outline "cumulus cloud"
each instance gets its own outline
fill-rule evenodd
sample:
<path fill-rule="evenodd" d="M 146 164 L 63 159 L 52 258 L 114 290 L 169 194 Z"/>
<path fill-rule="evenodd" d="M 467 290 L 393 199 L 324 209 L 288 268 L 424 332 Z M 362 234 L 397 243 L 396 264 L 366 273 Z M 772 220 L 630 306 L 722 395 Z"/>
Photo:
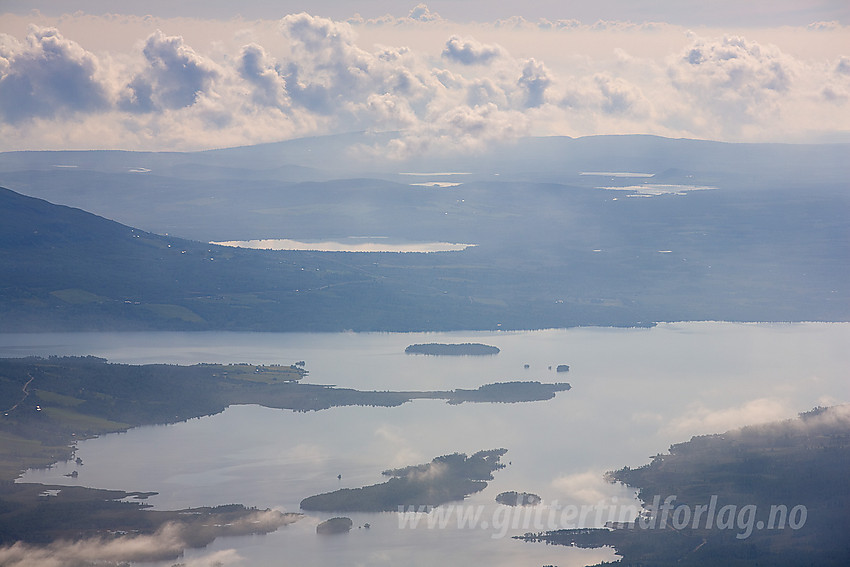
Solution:
<path fill-rule="evenodd" d="M 406 100 L 401 97 L 389 93 L 382 95 L 373 94 L 368 97 L 365 105 L 371 116 L 370 124 L 379 129 L 385 129 L 406 128 L 415 124 L 417 120 L 415 114 Z"/>
<path fill-rule="evenodd" d="M 491 45 L 483 44 L 471 38 L 461 38 L 455 35 L 448 40 L 442 53 L 442 57 L 452 61 L 456 61 L 465 65 L 486 64 L 497 58 L 503 54 L 502 48 L 497 45 Z"/>
<path fill-rule="evenodd" d="M 588 28 L 598 31 L 628 31 L 632 32 L 637 31 L 651 31 L 665 28 L 668 25 L 660 22 L 642 22 L 638 23 L 627 21 L 611 20 L 598 20 Z"/>
<path fill-rule="evenodd" d="M 514 139 L 524 131 L 524 121 L 519 113 L 500 111 L 494 103 L 473 106 L 461 106 L 442 116 L 440 122 L 443 127 L 443 131 L 459 139 L 468 139 L 472 141 L 488 142 L 499 139 Z"/>
<path fill-rule="evenodd" d="M 522 69 L 522 74 L 518 81 L 518 85 L 524 89 L 526 95 L 525 100 L 525 107 L 532 108 L 542 105 L 545 101 L 546 95 L 546 89 L 551 85 L 552 80 L 547 70 L 542 62 L 537 62 L 532 58 L 525 63 Z"/>
<path fill-rule="evenodd" d="M 253 86 L 252 96 L 255 103 L 264 106 L 283 108 L 287 107 L 289 103 L 284 80 L 280 75 L 275 64 L 260 45 L 252 43 L 243 47 L 238 64 L 238 71 L 240 76 Z"/>
<path fill-rule="evenodd" d="M 540 19 L 537 24 L 540 29 L 549 30 L 573 30 L 582 27 L 582 23 L 578 20 L 574 19 L 561 19 L 553 21 L 546 19 Z"/>
<path fill-rule="evenodd" d="M 466 87 L 467 96 L 466 97 L 467 104 L 471 107 L 489 103 L 493 103 L 500 107 L 507 106 L 508 102 L 506 92 L 497 83 L 488 77 L 472 80 Z"/>
<path fill-rule="evenodd" d="M 302 13 L 284 17 L 281 23 L 282 32 L 290 40 L 294 58 L 285 69 L 286 87 L 295 102 L 315 112 L 330 114 L 338 107 L 338 100 L 362 91 L 369 80 L 370 63 L 368 54 L 354 45 L 354 35 L 350 25 Z"/>
<path fill-rule="evenodd" d="M 419 4 L 411 9 L 408 15 L 408 18 L 415 21 L 424 22 L 428 22 L 441 21 L 442 19 L 439 14 L 431 12 L 426 4 Z"/>
<path fill-rule="evenodd" d="M 196 103 L 201 95 L 209 91 L 220 74 L 215 65 L 195 53 L 193 49 L 185 44 L 181 36 L 166 36 L 158 30 L 147 38 L 143 50 L 143 54 L 147 63 L 146 68 L 132 79 L 128 85 L 128 93 L 122 101 L 122 107 L 127 110 L 149 112 L 158 109 L 173 109 L 191 106 Z"/>
<path fill-rule="evenodd" d="M 737 36 L 728 36 L 716 41 L 697 40 L 688 50 L 686 59 L 688 66 L 683 68 L 692 71 L 690 77 L 682 77 L 684 85 L 687 80 L 704 80 L 714 85 L 719 85 L 740 91 L 768 89 L 775 91 L 784 91 L 789 88 L 790 78 L 786 62 L 781 52 L 774 48 L 765 48 L 756 43 Z"/>
<path fill-rule="evenodd" d="M 640 88 L 623 79 L 613 77 L 603 74 L 596 74 L 593 79 L 600 96 L 600 106 L 603 112 L 611 114 L 622 114 L 626 113 L 639 114 L 645 113 L 648 102 Z"/>
<path fill-rule="evenodd" d="M 514 140 L 529 133 L 530 119 L 519 110 L 499 109 L 495 103 L 489 103 L 471 106 L 465 104 L 441 110 L 420 121 L 414 126 L 400 133 L 398 137 L 388 142 L 386 146 L 359 149 L 366 154 L 383 158 L 399 159 L 426 153 L 434 153 L 445 155 L 461 152 L 470 153 L 481 151 L 494 141 L 502 142 Z"/>
<path fill-rule="evenodd" d="M 399 17 L 388 13 L 382 16 L 367 19 L 363 17 L 358 13 L 346 20 L 348 23 L 360 25 L 373 26 L 397 26 L 431 24 L 439 24 L 446 21 L 437 13 L 432 12 L 426 4 L 422 3 L 413 7 L 406 16 Z"/>
<path fill-rule="evenodd" d="M 821 99 L 827 103 L 834 106 L 840 106 L 846 104 L 850 99 L 850 57 L 842 56 L 831 68 L 820 91 Z"/>
<path fill-rule="evenodd" d="M 193 21 L 184 37 L 166 35 L 155 28 L 175 29 L 177 21 L 137 21 L 124 51 L 108 51 L 98 38 L 99 51 L 88 51 L 52 27 L 31 28 L 22 40 L 0 33 L 0 136 L 5 149 L 81 147 L 184 150 L 267 142 L 295 137 L 358 130 L 403 130 L 392 148 L 381 148 L 381 156 L 433 150 L 476 151 L 490 142 L 530 134 L 584 135 L 614 133 L 642 133 L 739 141 L 789 141 L 796 133 L 850 131 L 850 119 L 844 110 L 850 102 L 850 58 L 833 48 L 819 60 L 800 60 L 763 41 L 734 36 L 704 39 L 666 26 L 607 22 L 585 25 L 573 20 L 531 22 L 518 17 L 487 24 L 460 24 L 445 21 L 422 4 L 405 16 L 381 18 L 380 25 L 355 17 L 345 23 L 304 13 L 285 16 L 280 21 L 217 23 L 215 41 L 203 50 L 202 22 Z M 820 22 L 820 34 L 800 28 L 793 32 L 821 42 L 846 28 Z M 85 26 L 119 26 L 114 19 L 85 16 Z M 475 35 L 499 33 L 499 43 L 478 41 Z M 68 15 L 57 23 L 73 30 L 78 17 Z M 639 45 L 644 38 L 654 46 L 647 52 Z M 667 46 L 674 41 L 681 46 L 671 53 Z"/>
<path fill-rule="evenodd" d="M 302 13 L 284 17 L 281 23 L 282 31 L 291 43 L 293 57 L 284 70 L 286 89 L 294 102 L 318 113 L 331 114 L 347 107 L 347 102 L 362 103 L 372 95 L 403 94 L 414 97 L 423 86 L 422 79 L 405 66 L 406 50 L 381 49 L 376 55 L 368 52 L 355 45 L 355 35 L 349 24 L 334 21 Z"/>
<path fill-rule="evenodd" d="M 5 35 L 0 46 L 0 113 L 5 121 L 13 123 L 36 117 L 52 117 L 74 112 L 98 112 L 108 107 L 110 103 L 107 87 L 98 77 L 98 59 L 75 42 L 65 39 L 57 29 L 31 26 L 24 45 Z"/>
<path fill-rule="evenodd" d="M 529 23 L 526 19 L 521 16 L 512 16 L 507 18 L 501 19 L 493 23 L 496 28 L 519 29 L 528 27 Z"/>
<path fill-rule="evenodd" d="M 736 125 L 768 119 L 776 119 L 780 110 L 779 101 L 793 88 L 796 62 L 774 46 L 764 46 L 737 36 L 727 36 L 719 39 L 696 39 L 684 53 L 670 64 L 668 71 L 672 85 L 688 102 L 695 115 L 708 114 L 702 118 L 725 124 L 727 130 L 736 130 Z"/>

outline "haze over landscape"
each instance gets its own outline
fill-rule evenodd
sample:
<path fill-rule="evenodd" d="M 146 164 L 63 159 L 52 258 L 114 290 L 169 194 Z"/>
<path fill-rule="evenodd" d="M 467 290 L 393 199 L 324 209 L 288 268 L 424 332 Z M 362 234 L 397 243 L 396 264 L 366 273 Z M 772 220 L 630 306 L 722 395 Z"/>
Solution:
<path fill-rule="evenodd" d="M 850 6 L 840 1 L 590 3 L 364 2 L 78 2 L 7 0 L 0 5 L 0 557 L 2 565 L 470 565 L 847 565 L 850 548 L 842 539 L 850 497 L 850 357 Z"/>

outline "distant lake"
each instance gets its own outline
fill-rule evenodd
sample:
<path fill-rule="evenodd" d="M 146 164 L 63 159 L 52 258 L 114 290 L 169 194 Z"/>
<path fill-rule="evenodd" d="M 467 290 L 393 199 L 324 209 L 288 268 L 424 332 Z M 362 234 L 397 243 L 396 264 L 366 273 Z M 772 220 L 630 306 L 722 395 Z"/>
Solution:
<path fill-rule="evenodd" d="M 274 250 L 297 250 L 343 252 L 414 252 L 425 253 L 463 250 L 475 245 L 471 244 L 440 242 L 402 242 L 388 239 L 384 237 L 350 237 L 337 241 L 299 241 L 288 239 L 261 239 L 255 240 L 210 242 L 210 244 L 232 247 Z"/>
<path fill-rule="evenodd" d="M 438 188 L 445 188 L 456 187 L 462 185 L 462 183 L 453 182 L 433 181 L 429 181 L 431 182 L 413 183 L 409 184 L 412 186 L 416 186 Z"/>
<path fill-rule="evenodd" d="M 654 177 L 655 173 L 646 173 L 624 172 L 580 172 L 580 176 L 590 176 L 613 177 L 617 178 L 620 177 L 624 178 L 633 177 L 642 177 L 649 178 Z"/>
<path fill-rule="evenodd" d="M 654 455 L 696 434 L 716 433 L 745 424 L 792 417 L 815 406 L 850 402 L 850 324 L 743 324 L 708 322 L 663 324 L 647 329 L 586 328 L 517 332 L 387 333 L 90 333 L 0 334 L 0 356 L 91 354 L 124 363 L 252 362 L 260 364 L 306 362 L 308 382 L 366 389 L 420 390 L 466 388 L 507 380 L 569 381 L 573 388 L 550 401 L 521 404 L 449 404 L 428 399 L 393 408 L 348 407 L 306 414 L 252 406 L 234 406 L 217 415 L 168 426 L 144 427 L 79 443 L 83 467 L 64 462 L 48 470 L 27 472 L 24 481 L 160 492 L 148 502 L 162 509 L 231 503 L 296 511 L 301 498 L 322 492 L 384 481 L 383 469 L 425 462 L 440 454 L 506 447 L 506 466 L 484 491 L 470 497 L 465 504 L 485 506 L 482 519 L 492 520 L 501 508 L 493 499 L 501 492 L 514 490 L 539 494 L 548 508 L 613 500 L 631 502 L 631 491 L 601 481 L 604 470 L 645 464 Z M 319 537 L 314 527 L 332 514 L 315 514 L 266 536 L 221 538 L 205 549 L 187 551 L 184 561 L 215 555 L 226 565 L 287 564 L 303 566 L 356 565 L 583 565 L 616 558 L 611 550 L 582 550 L 496 538 L 493 526 L 399 529 L 397 514 L 348 514 L 358 527 L 369 521 L 372 527 L 336 537 Z M 408 344 L 477 342 L 500 347 L 499 355 L 484 357 L 411 356 L 403 352 Z M 517 527 L 503 530 L 509 536 L 532 530 Z M 557 364 L 569 364 L 570 372 L 556 373 Z M 62 476 L 77 469 L 76 480 Z"/>
<path fill-rule="evenodd" d="M 599 189 L 618 191 L 624 191 L 632 194 L 627 196 L 638 197 L 650 197 L 664 195 L 683 195 L 689 192 L 697 191 L 712 190 L 717 189 L 717 187 L 709 186 L 701 186 L 674 184 L 650 184 L 646 183 L 642 185 L 614 186 L 596 187 Z"/>

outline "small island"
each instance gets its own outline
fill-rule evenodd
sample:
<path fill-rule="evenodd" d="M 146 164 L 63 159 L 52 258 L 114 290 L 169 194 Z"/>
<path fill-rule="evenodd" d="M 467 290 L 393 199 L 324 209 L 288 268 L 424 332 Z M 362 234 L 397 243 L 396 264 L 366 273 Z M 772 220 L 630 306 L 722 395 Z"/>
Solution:
<path fill-rule="evenodd" d="M 524 492 L 509 491 L 507 492 L 503 492 L 496 496 L 495 499 L 498 503 L 509 506 L 534 506 L 540 503 L 542 500 L 540 496 L 536 494 Z"/>
<path fill-rule="evenodd" d="M 405 354 L 419 354 L 441 356 L 479 356 L 496 355 L 501 351 L 498 347 L 477 343 L 448 344 L 436 343 L 430 343 L 426 344 L 417 344 L 409 345 L 405 350 Z"/>
<path fill-rule="evenodd" d="M 570 368 L 570 366 L 565 364 L 559 364 L 556 369 L 556 372 L 569 372 Z"/>
<path fill-rule="evenodd" d="M 492 473 L 504 467 L 499 458 L 506 453 L 506 448 L 475 452 L 472 456 L 458 453 L 437 457 L 428 463 L 383 471 L 383 475 L 391 477 L 387 482 L 354 489 L 347 488 L 305 498 L 299 506 L 306 511 L 346 511 L 369 512 L 394 511 L 411 508 L 416 511 L 428 511 L 432 508 L 448 502 L 462 500 L 469 495 L 483 490 L 493 478 Z"/>
<path fill-rule="evenodd" d="M 353 521 L 347 517 L 334 517 L 317 525 L 316 532 L 323 535 L 329 535 L 347 533 L 353 528 Z"/>

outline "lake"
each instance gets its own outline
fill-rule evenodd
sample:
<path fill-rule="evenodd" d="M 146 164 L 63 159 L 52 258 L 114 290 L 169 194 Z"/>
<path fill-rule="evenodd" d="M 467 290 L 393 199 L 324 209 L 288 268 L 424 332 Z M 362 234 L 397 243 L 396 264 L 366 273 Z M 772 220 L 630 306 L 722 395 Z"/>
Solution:
<path fill-rule="evenodd" d="M 206 549 L 188 550 L 182 562 L 202 564 L 214 560 L 226 565 L 288 564 L 306 566 L 351 565 L 583 565 L 616 558 L 610 549 L 583 550 L 520 542 L 508 536 L 560 527 L 563 510 L 606 503 L 624 507 L 635 502 L 631 490 L 602 481 L 605 470 L 643 464 L 673 443 L 747 424 L 789 418 L 814 406 L 850 402 L 850 323 L 750 324 L 702 322 L 661 324 L 647 329 L 589 328 L 510 332 L 395 333 L 92 333 L 0 334 L 0 356 L 91 354 L 124 363 L 250 362 L 260 364 L 306 362 L 308 382 L 366 389 L 435 390 L 476 387 L 486 383 L 511 380 L 569 381 L 573 388 L 550 401 L 519 404 L 449 404 L 425 399 L 394 408 L 348 407 L 304 414 L 252 406 L 233 406 L 218 415 L 167 426 L 144 427 L 81 442 L 76 453 L 85 464 L 61 463 L 50 469 L 27 471 L 22 481 L 159 492 L 148 501 L 160 509 L 232 503 L 297 512 L 301 498 L 323 492 L 381 482 L 383 469 L 427 462 L 437 455 L 505 447 L 504 465 L 485 490 L 468 498 L 462 508 L 452 504 L 420 517 L 418 527 L 400 526 L 400 514 L 349 514 L 356 526 L 347 536 L 317 536 L 314 526 L 333 515 L 316 513 L 269 535 L 219 539 Z M 404 354 L 407 344 L 480 342 L 501 348 L 499 355 L 478 357 L 440 357 Z M 495 494 L 511 490 L 533 492 L 544 498 L 533 518 L 527 510 L 503 507 L 494 501 Z M 570 364 L 570 373 L 556 373 L 558 364 Z M 597 525 L 592 515 L 574 524 Z M 77 469 L 76 479 L 62 476 Z M 457 525 L 463 513 L 469 522 Z"/>
<path fill-rule="evenodd" d="M 383 252 L 406 253 L 426 253 L 460 251 L 476 245 L 471 244 L 440 242 L 409 242 L 392 240 L 385 237 L 377 236 L 373 237 L 348 237 L 339 241 L 314 241 L 306 242 L 287 239 L 264 239 L 258 240 L 209 242 L 212 244 L 230 247 L 272 250 L 295 250 L 341 252 Z"/>

